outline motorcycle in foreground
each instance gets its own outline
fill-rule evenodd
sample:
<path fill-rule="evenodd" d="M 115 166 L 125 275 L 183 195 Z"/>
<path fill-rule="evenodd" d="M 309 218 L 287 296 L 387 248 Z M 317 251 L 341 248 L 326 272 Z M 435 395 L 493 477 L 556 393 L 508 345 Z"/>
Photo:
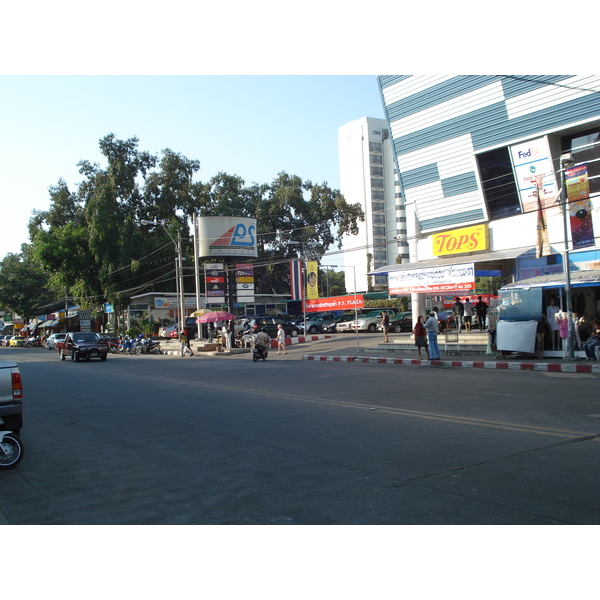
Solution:
<path fill-rule="evenodd" d="M 9 469 L 17 465 L 21 460 L 23 456 L 24 450 L 22 442 L 16 434 L 10 431 L 0 431 L 0 470 L 4 470 Z M 0 418 L 0 430 L 3 424 L 2 420 Z"/>
<path fill-rule="evenodd" d="M 258 343 L 254 343 L 253 347 L 252 352 L 253 361 L 256 362 L 261 359 L 266 362 L 268 355 L 268 349 L 262 348 Z"/>

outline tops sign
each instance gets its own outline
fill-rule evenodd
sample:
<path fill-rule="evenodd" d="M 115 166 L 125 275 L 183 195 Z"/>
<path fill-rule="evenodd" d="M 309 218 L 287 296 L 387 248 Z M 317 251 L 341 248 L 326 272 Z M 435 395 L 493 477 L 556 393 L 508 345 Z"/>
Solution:
<path fill-rule="evenodd" d="M 480 225 L 454 230 L 438 234 L 432 235 L 433 253 L 435 256 L 439 256 L 487 250 L 489 247 L 489 232 L 487 223 Z"/>
<path fill-rule="evenodd" d="M 257 257 L 256 230 L 257 219 L 238 217 L 210 217 L 198 217 L 197 222 L 199 245 L 199 257 Z"/>

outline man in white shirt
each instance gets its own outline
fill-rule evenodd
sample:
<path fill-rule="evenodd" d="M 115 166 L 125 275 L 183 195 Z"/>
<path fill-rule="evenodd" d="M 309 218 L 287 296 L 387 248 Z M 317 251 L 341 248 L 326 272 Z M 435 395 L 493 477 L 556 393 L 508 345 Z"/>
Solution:
<path fill-rule="evenodd" d="M 438 327 L 439 325 L 438 320 L 434 311 L 431 311 L 428 319 L 424 325 L 427 332 L 429 347 L 430 360 L 440 360 L 440 355 L 438 341 L 437 337 L 438 335 Z"/>
<path fill-rule="evenodd" d="M 466 298 L 463 305 L 464 309 L 464 319 L 466 331 L 469 332 L 471 329 L 472 320 L 473 312 L 473 304 L 471 303 L 469 298 Z"/>

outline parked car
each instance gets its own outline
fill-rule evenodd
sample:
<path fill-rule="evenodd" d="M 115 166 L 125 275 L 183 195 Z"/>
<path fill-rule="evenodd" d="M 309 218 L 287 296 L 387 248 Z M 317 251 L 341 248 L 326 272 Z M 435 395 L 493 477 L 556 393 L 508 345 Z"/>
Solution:
<path fill-rule="evenodd" d="M 7 347 L 9 345 L 10 339 L 13 337 L 10 335 L 6 335 L 2 341 L 2 346 L 6 346 Z"/>
<path fill-rule="evenodd" d="M 355 313 L 355 312 L 338 315 L 332 320 L 323 324 L 322 329 L 323 333 L 334 333 L 338 332 L 337 325 L 340 324 L 347 323 L 355 319 Z M 338 331 L 341 332 L 342 328 Z"/>
<path fill-rule="evenodd" d="M 14 336 L 11 338 L 9 343 L 10 347 L 18 347 L 23 345 L 26 339 L 25 337 L 16 335 L 18 336 Z"/>
<path fill-rule="evenodd" d="M 377 309 L 359 317 L 358 321 L 352 321 L 352 331 L 367 331 L 373 333 L 377 331 L 377 325 L 381 322 L 383 310 L 387 312 L 390 318 L 395 315 L 395 311 L 391 309 Z"/>
<path fill-rule="evenodd" d="M 66 333 L 52 333 L 48 338 L 46 342 L 46 346 L 48 350 L 56 350 L 56 346 L 57 342 L 63 342 L 66 336 Z"/>
<path fill-rule="evenodd" d="M 337 321 L 338 316 L 334 313 L 321 313 L 316 315 L 311 314 L 310 317 L 307 315 L 306 325 L 306 329 L 309 334 L 315 334 L 323 331 L 324 326 Z M 302 321 L 302 330 L 304 325 Z"/>
<path fill-rule="evenodd" d="M 285 332 L 286 337 L 296 337 L 300 334 L 300 329 L 292 323 L 281 317 L 271 316 L 263 316 L 250 319 L 250 326 L 253 333 L 257 333 L 261 330 L 263 326 L 267 328 L 268 333 L 271 338 L 275 338 L 277 334 L 278 325 L 281 324 Z"/>
<path fill-rule="evenodd" d="M 106 361 L 108 352 L 108 347 L 106 342 L 100 339 L 96 333 L 86 332 L 69 332 L 59 346 L 59 351 L 61 360 L 65 360 L 68 355 L 74 362 L 81 360 L 89 360 L 92 358 L 98 358 L 102 361 Z"/>
<path fill-rule="evenodd" d="M 350 332 L 354 331 L 353 327 L 352 327 L 355 321 L 356 317 L 355 313 L 354 313 L 344 315 L 339 319 L 335 326 L 336 333 L 341 333 Z"/>
<path fill-rule="evenodd" d="M 411 332 L 413 327 L 412 318 L 412 312 L 408 311 L 404 311 L 390 318 L 390 330 L 396 333 L 407 332 Z M 382 331 L 382 326 L 378 323 L 377 328 L 378 331 Z"/>

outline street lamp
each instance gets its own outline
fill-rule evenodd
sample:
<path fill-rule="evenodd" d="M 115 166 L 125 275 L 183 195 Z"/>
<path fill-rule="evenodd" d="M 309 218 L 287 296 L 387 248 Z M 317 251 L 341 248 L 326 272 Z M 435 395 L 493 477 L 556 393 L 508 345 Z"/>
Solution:
<path fill-rule="evenodd" d="M 359 352 L 359 343 L 358 320 L 357 295 L 356 274 L 356 269 L 355 265 L 342 266 L 340 267 L 337 265 L 328 265 L 328 267 L 337 268 L 353 268 L 354 292 L 354 304 L 355 314 L 356 344 L 356 348 L 358 354 Z"/>
<path fill-rule="evenodd" d="M 141 220 L 140 223 L 147 225 L 161 225 L 172 241 L 174 243 L 176 251 L 175 267 L 176 277 L 176 293 L 179 315 L 179 333 L 183 331 L 185 323 L 184 314 L 184 302 L 183 279 L 181 244 L 181 239 L 180 232 L 177 233 L 177 239 L 176 241 L 165 226 L 166 220 L 159 221 Z"/>
<path fill-rule="evenodd" d="M 572 167 L 574 163 L 572 154 L 565 154 L 560 157 L 561 170 L 560 168 L 561 178 L 563 209 L 564 241 L 563 260 L 563 267 L 565 278 L 565 284 L 566 306 L 568 329 L 567 346 L 567 357 L 570 361 L 574 359 L 573 324 L 572 318 L 571 289 L 568 238 L 568 197 L 566 189 L 566 181 L 565 172 L 566 168 Z"/>

